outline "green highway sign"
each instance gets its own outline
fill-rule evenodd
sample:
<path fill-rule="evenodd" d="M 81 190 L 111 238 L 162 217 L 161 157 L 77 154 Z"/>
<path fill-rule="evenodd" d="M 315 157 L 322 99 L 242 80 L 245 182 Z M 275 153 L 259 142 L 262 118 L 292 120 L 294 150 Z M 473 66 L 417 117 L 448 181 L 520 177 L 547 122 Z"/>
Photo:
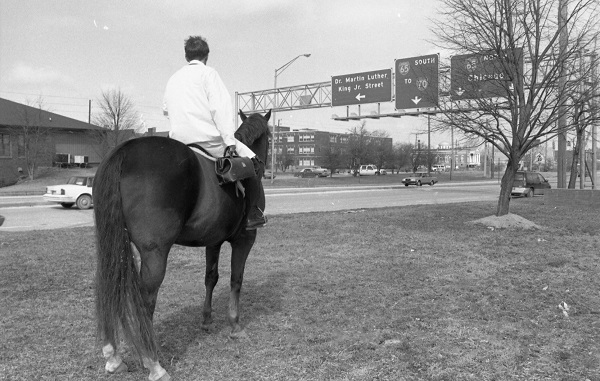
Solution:
<path fill-rule="evenodd" d="M 500 58 L 496 52 L 481 52 L 470 54 L 459 55 L 451 57 L 451 81 L 450 94 L 453 100 L 474 99 L 482 98 L 505 97 L 511 90 L 511 77 L 518 73 L 523 73 L 523 59 L 522 48 L 518 48 L 513 50 L 504 50 Z"/>
<path fill-rule="evenodd" d="M 392 98 L 392 73 L 391 69 L 384 69 L 373 71 L 335 76 L 332 77 L 331 85 L 332 101 L 332 106 L 339 106 L 356 105 L 372 103 L 390 102 Z"/>
<path fill-rule="evenodd" d="M 395 59 L 395 109 L 407 109 L 436 107 L 438 104 L 438 92 L 439 82 L 438 78 L 439 66 L 439 54 L 430 55 L 399 59 Z"/>

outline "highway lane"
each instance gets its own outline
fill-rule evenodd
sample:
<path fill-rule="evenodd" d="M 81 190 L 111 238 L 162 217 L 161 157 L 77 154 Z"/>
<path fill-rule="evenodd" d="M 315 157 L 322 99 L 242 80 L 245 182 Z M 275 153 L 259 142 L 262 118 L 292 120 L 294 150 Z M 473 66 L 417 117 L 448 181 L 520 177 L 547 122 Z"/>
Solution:
<path fill-rule="evenodd" d="M 499 194 L 499 187 L 497 183 L 486 182 L 479 184 L 454 184 L 417 187 L 376 187 L 336 188 L 271 189 L 267 190 L 267 214 L 272 216 L 286 214 L 375 208 L 427 204 L 439 204 L 474 201 L 495 201 Z M 0 227 L 0 232 L 66 228 L 93 225 L 93 210 L 66 209 L 54 204 L 44 204 L 38 205 L 34 202 L 24 204 L 29 206 L 15 206 L 3 207 L 2 204 L 8 201 L 3 196 L 0 200 L 0 213 L 7 218 L 4 225 Z"/>

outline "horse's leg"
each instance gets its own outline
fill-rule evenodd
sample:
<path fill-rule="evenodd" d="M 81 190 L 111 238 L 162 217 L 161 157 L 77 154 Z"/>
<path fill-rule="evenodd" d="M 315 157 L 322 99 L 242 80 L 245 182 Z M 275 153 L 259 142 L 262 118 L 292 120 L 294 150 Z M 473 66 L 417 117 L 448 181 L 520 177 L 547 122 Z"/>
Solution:
<path fill-rule="evenodd" d="M 205 284 L 206 293 L 203 311 L 203 321 L 201 327 L 205 330 L 209 330 L 210 326 L 213 322 L 212 315 L 212 302 L 213 292 L 219 278 L 218 266 L 221 244 L 213 246 L 206 246 L 206 261 Z"/>
<path fill-rule="evenodd" d="M 115 343 L 106 342 L 102 349 L 103 355 L 106 360 L 105 371 L 112 374 L 126 372 L 128 369 L 127 365 L 123 362 L 121 357 L 117 352 L 117 347 Z"/>
<path fill-rule="evenodd" d="M 231 274 L 228 319 L 232 329 L 230 337 L 235 338 L 240 338 L 247 337 L 239 322 L 239 302 L 246 260 L 251 249 L 255 241 L 256 235 L 256 230 L 244 230 L 235 240 L 231 242 L 232 249 L 231 262 Z"/>
<path fill-rule="evenodd" d="M 139 250 L 133 245 L 136 262 L 140 276 L 141 293 L 151 320 L 155 310 L 158 292 L 164 278 L 166 271 L 167 258 L 170 247 L 161 247 L 155 244 L 149 244 Z M 148 379 L 151 381 L 166 381 L 170 380 L 170 376 L 160 364 L 158 358 L 154 359 L 144 357 L 142 360 L 144 367 L 150 371 Z"/>

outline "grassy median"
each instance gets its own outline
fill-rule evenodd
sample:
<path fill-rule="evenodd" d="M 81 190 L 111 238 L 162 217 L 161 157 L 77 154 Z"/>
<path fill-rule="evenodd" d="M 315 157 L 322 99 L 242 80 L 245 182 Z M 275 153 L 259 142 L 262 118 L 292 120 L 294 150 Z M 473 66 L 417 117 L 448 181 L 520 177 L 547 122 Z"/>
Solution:
<path fill-rule="evenodd" d="M 175 379 L 182 380 L 600 380 L 599 246 L 596 210 L 573 211 L 544 205 L 542 197 L 512 201 L 511 212 L 537 225 L 531 229 L 501 229 L 471 222 L 494 214 L 495 203 L 479 203 L 420 206 L 271 217 L 269 228 L 262 229 L 248 261 L 242 294 L 242 320 L 249 339 L 231 341 L 226 317 L 230 252 L 225 248 L 221 262 L 221 280 L 215 291 L 215 327 L 210 333 L 200 329 L 204 266 L 203 250 L 175 246 L 170 255 L 167 276 L 160 292 L 155 321 L 163 364 Z M 95 248 L 93 228 L 75 228 L 63 230 L 3 233 L 0 237 L 0 293 L 1 297 L 0 374 L 6 380 L 96 380 L 100 379 L 145 380 L 148 375 L 126 347 L 123 352 L 131 372 L 121 376 L 104 376 L 103 361 L 94 336 L 93 286 Z"/>

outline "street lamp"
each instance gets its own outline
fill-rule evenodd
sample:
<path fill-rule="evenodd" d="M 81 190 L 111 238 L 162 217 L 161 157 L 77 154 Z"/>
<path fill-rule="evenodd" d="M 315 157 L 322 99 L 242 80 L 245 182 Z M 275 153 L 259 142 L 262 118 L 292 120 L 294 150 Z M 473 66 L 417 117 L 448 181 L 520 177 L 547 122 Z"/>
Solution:
<path fill-rule="evenodd" d="M 276 118 L 276 112 L 278 105 L 277 77 L 294 62 L 301 57 L 310 57 L 311 54 L 300 54 L 279 68 L 275 69 L 274 76 L 274 93 L 275 91 L 274 100 L 274 108 L 272 113 L 273 127 L 273 132 L 271 140 L 272 143 L 271 148 L 271 184 L 274 180 L 275 164 L 275 140 L 276 136 L 275 129 L 277 119 Z"/>

